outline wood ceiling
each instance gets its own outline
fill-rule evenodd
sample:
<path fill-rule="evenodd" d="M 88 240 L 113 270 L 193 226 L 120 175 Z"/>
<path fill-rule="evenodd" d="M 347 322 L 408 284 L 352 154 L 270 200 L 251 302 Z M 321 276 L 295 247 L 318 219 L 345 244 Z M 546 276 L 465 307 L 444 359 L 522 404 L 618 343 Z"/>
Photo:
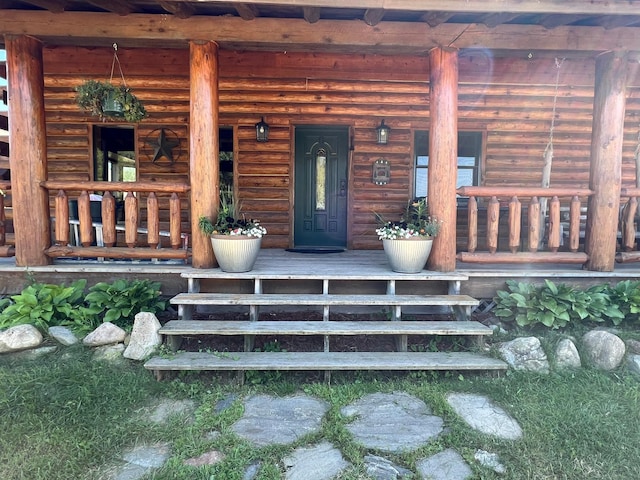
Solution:
<path fill-rule="evenodd" d="M 159 46 L 185 49 L 189 40 L 216 40 L 222 48 L 245 49 L 327 51 L 346 53 L 423 53 L 436 46 L 450 46 L 458 48 L 486 48 L 506 53 L 518 50 L 556 54 L 591 55 L 607 50 L 640 51 L 640 0 L 307 0 L 208 0 L 186 1 L 164 0 L 0 0 L 0 35 L 24 34 L 33 35 L 50 44 L 104 46 L 116 41 L 123 46 Z"/>

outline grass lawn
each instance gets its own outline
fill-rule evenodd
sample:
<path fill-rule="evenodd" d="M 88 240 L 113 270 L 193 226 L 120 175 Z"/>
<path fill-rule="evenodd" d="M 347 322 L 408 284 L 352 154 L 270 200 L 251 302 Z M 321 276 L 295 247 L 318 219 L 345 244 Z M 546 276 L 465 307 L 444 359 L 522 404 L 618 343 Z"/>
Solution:
<path fill-rule="evenodd" d="M 509 374 L 497 378 L 472 374 L 387 374 L 353 373 L 333 374 L 331 386 L 321 382 L 321 376 L 265 373 L 251 376 L 252 382 L 241 387 L 234 384 L 234 376 L 188 374 L 176 380 L 158 383 L 139 363 L 124 363 L 120 366 L 93 362 L 87 349 L 75 346 L 35 361 L 15 363 L 0 358 L 0 478 L 4 480 L 67 480 L 100 478 L 97 472 L 126 448 L 146 442 L 171 441 L 173 457 L 149 479 L 228 480 L 241 479 L 245 466 L 257 459 L 263 464 L 258 479 L 281 479 L 278 461 L 296 446 L 325 439 L 336 445 L 354 466 L 341 479 L 366 479 L 362 459 L 368 452 L 351 440 L 339 408 L 370 392 L 401 390 L 421 398 L 446 422 L 446 433 L 420 451 L 399 455 L 382 454 L 415 472 L 415 461 L 453 446 L 474 469 L 475 478 L 542 479 L 640 479 L 640 379 L 625 373 L 604 373 L 586 369 L 561 375 Z M 292 446 L 255 448 L 233 434 L 229 427 L 242 413 L 242 398 L 257 392 L 286 395 L 300 390 L 331 403 L 321 432 Z M 451 391 L 485 394 L 509 412 L 523 427 L 524 439 L 515 442 L 493 439 L 471 430 L 449 409 L 444 396 Z M 198 406 L 193 424 L 178 421 L 153 426 L 140 418 L 139 409 L 158 398 L 194 399 Z M 499 454 L 508 472 L 501 476 L 477 465 L 472 458 L 478 448 Z M 183 460 L 215 448 L 225 453 L 226 459 L 215 466 L 195 468 L 182 465 Z M 232 393 L 238 396 L 230 408 L 216 414 L 215 403 Z M 221 434 L 209 441 L 204 434 L 213 430 Z"/>

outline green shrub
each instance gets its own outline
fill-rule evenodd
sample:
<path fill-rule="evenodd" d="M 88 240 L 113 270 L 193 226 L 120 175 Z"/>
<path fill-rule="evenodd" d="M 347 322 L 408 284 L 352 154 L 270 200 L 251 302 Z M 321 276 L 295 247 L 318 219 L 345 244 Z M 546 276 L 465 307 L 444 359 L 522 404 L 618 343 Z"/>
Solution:
<path fill-rule="evenodd" d="M 166 308 L 166 301 L 161 300 L 160 283 L 146 280 L 129 280 L 120 279 L 110 284 L 103 282 L 96 284 L 89 289 L 89 293 L 85 298 L 90 312 L 95 315 L 100 316 L 104 314 L 103 321 L 113 323 L 123 328 L 130 328 L 136 314 L 142 311 L 156 313 Z"/>
<path fill-rule="evenodd" d="M 0 313 L 0 330 L 23 324 L 31 324 L 43 332 L 47 331 L 50 326 L 63 325 L 79 331 L 95 328 L 91 313 L 87 309 L 84 304 L 84 291 L 86 284 L 86 280 L 78 280 L 69 286 L 38 283 L 34 283 L 25 287 L 21 293 L 10 297 L 10 301 Z"/>
<path fill-rule="evenodd" d="M 507 290 L 499 290 L 495 298 L 496 304 L 495 315 L 505 321 L 515 321 L 518 326 L 531 326 L 540 324 L 553 329 L 563 328 L 571 322 L 586 321 L 593 321 L 600 322 L 608 320 L 617 325 L 624 319 L 624 315 L 617 304 L 613 302 L 606 285 L 600 285 L 584 290 L 564 284 L 557 285 L 546 279 L 543 286 L 535 286 L 534 284 L 511 281 L 507 281 Z"/>
<path fill-rule="evenodd" d="M 612 303 L 618 305 L 622 313 L 626 319 L 632 319 L 637 320 L 638 318 L 637 314 L 640 313 L 640 281 L 625 280 L 618 283 L 614 286 L 607 286 L 607 292 Z"/>

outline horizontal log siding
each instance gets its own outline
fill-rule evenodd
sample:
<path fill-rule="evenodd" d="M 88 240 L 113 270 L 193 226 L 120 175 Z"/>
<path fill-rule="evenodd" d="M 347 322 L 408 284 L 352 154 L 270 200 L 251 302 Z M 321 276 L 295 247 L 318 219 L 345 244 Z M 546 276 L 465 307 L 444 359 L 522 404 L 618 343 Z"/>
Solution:
<path fill-rule="evenodd" d="M 322 124 L 350 126 L 354 145 L 350 161 L 349 205 L 349 248 L 381 248 L 375 233 L 374 211 L 393 219 L 413 192 L 413 131 L 429 127 L 428 58 L 418 57 L 220 51 L 220 125 L 235 127 L 235 182 L 246 214 L 259 219 L 270 230 L 264 241 L 264 247 L 289 247 L 293 237 L 293 134 L 295 125 Z M 493 58 L 483 53 L 460 54 L 459 129 L 486 131 L 486 149 L 482 163 L 482 185 L 519 185 L 536 186 L 540 184 L 544 150 L 548 141 L 555 88 L 556 66 L 553 58 L 516 59 Z M 187 180 L 188 170 L 189 74 L 187 50 L 148 50 L 120 49 L 119 56 L 127 83 L 144 103 L 150 115 L 136 127 L 140 181 Z M 90 178 L 90 125 L 99 122 L 80 111 L 74 103 L 74 87 L 87 78 L 106 79 L 113 55 L 109 48 L 45 48 L 45 85 L 50 179 Z M 555 152 L 551 186 L 587 188 L 593 96 L 593 60 L 566 60 L 561 68 L 554 140 Z M 624 185 L 633 186 L 635 177 L 633 152 L 637 143 L 640 94 L 637 88 L 630 88 L 623 165 Z M 147 142 L 150 133 L 161 126 L 176 131 L 181 138 L 180 153 L 173 165 L 156 165 L 151 162 L 153 151 Z M 372 162 L 382 157 L 391 163 L 391 182 L 384 187 L 371 183 Z M 263 115 L 271 127 L 269 143 L 256 143 L 254 125 Z M 383 117 L 392 130 L 389 145 L 376 145 L 375 128 Z M 186 216 L 182 227 L 189 228 Z M 188 213 L 187 198 L 183 210 Z"/>

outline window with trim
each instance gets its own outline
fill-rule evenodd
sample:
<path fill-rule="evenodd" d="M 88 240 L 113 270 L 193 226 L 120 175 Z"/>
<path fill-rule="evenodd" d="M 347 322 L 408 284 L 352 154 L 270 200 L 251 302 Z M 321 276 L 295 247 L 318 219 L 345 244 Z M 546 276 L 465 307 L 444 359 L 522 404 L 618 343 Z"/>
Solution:
<path fill-rule="evenodd" d="M 458 132 L 458 154 L 456 187 L 478 185 L 480 179 L 479 171 L 482 148 L 482 132 Z M 414 197 L 427 197 L 428 187 L 429 145 L 429 131 L 416 131 L 415 135 L 414 150 L 415 154 Z"/>

